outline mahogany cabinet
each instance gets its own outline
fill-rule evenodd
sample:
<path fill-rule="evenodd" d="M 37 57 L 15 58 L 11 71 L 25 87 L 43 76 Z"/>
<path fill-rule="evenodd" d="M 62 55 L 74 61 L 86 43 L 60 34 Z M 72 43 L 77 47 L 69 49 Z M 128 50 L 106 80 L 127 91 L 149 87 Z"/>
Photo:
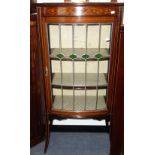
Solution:
<path fill-rule="evenodd" d="M 42 60 L 44 77 L 46 113 L 45 144 L 45 153 L 47 150 L 50 136 L 49 127 L 52 123 L 54 119 L 65 119 L 69 118 L 82 119 L 87 119 L 91 118 L 101 120 L 105 118 L 106 122 L 110 121 L 110 127 L 112 123 L 114 103 L 115 91 L 115 81 L 118 56 L 119 29 L 122 21 L 123 3 L 49 3 L 37 4 L 37 17 L 39 38 L 41 46 Z M 110 135 L 114 128 L 112 127 Z M 94 90 L 90 94 L 90 90 Z"/>
<path fill-rule="evenodd" d="M 32 130 L 31 139 L 35 139 L 36 136 L 40 141 L 44 136 L 44 124 L 45 126 L 45 151 L 46 153 L 50 137 L 49 128 L 52 125 L 53 119 L 65 119 L 69 118 L 80 119 L 91 119 L 89 118 L 100 120 L 105 119 L 106 123 L 110 125 L 110 136 L 111 146 L 110 155 L 123 155 L 123 102 L 124 96 L 123 73 L 123 32 L 120 28 L 122 21 L 123 7 L 124 3 L 44 3 L 42 4 L 36 4 L 37 18 L 34 20 L 37 21 L 37 26 L 31 26 L 31 90 L 31 132 Z"/>

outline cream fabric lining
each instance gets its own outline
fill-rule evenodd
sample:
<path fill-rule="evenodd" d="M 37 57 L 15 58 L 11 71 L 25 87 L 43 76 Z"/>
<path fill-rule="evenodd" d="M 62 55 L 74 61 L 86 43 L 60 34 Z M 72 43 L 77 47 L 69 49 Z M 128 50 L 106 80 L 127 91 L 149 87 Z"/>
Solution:
<path fill-rule="evenodd" d="M 87 99 L 86 110 L 84 109 L 85 107 L 85 96 L 75 96 L 75 104 L 74 102 L 75 107 L 74 111 L 90 111 L 103 110 L 107 110 L 107 108 L 104 97 L 102 96 L 98 96 L 97 109 L 96 108 L 96 97 L 94 96 L 87 96 Z M 63 110 L 66 111 L 73 111 L 73 96 L 64 96 L 63 99 Z M 53 109 L 62 110 L 62 100 L 61 96 L 56 96 L 54 100 L 53 107 Z"/>
<path fill-rule="evenodd" d="M 85 74 L 81 73 L 75 73 L 75 77 L 74 86 L 85 86 Z M 64 73 L 63 76 L 63 83 L 62 85 L 65 86 L 72 86 L 73 84 L 73 74 L 71 73 Z M 87 86 L 93 86 L 93 87 L 97 85 L 97 74 L 92 73 L 88 73 L 90 74 L 87 74 Z M 52 83 L 54 85 L 61 85 L 61 78 L 61 74 L 59 73 L 58 73 L 54 74 L 54 75 Z M 98 85 L 101 86 L 107 86 L 106 77 L 105 79 L 105 74 L 100 73 L 99 76 L 99 80 Z"/>

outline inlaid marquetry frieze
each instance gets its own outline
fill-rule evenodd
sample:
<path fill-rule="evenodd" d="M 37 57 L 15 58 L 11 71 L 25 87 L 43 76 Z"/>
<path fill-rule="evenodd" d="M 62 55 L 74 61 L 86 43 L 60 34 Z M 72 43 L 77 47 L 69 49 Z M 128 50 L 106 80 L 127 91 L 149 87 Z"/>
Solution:
<path fill-rule="evenodd" d="M 105 15 L 110 16 L 117 16 L 119 11 L 118 8 L 114 7 L 107 7 L 105 6 L 106 7 L 101 6 L 103 7 L 98 6 L 94 7 L 87 6 L 83 7 L 84 6 L 79 6 L 73 7 L 69 6 L 67 7 L 44 7 L 43 15 L 46 16 L 101 16 Z"/>

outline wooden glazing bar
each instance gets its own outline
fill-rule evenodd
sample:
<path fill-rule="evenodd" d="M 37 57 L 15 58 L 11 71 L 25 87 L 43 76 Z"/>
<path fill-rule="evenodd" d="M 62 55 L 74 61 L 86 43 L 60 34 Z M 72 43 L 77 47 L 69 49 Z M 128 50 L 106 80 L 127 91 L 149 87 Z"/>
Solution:
<path fill-rule="evenodd" d="M 98 98 L 98 90 L 99 76 L 99 67 L 100 63 L 99 65 L 99 60 L 98 58 L 97 72 L 97 78 L 96 91 L 96 108 L 97 110 Z M 101 37 L 101 24 L 99 24 L 99 35 L 98 48 L 99 51 L 98 52 L 100 55 L 100 51 Z"/>
<path fill-rule="evenodd" d="M 60 59 L 60 68 L 61 82 L 61 91 L 62 103 L 62 107 L 61 107 L 63 111 L 63 86 L 62 88 L 63 83 L 63 79 L 62 66 L 62 59 Z M 59 45 L 60 53 L 62 53 L 62 48 L 61 35 L 61 24 L 59 24 Z"/>
<path fill-rule="evenodd" d="M 73 112 L 75 109 L 75 89 L 74 88 L 75 76 L 74 71 L 75 73 L 74 68 L 74 59 L 72 59 L 73 69 Z M 72 54 L 74 54 L 74 25 L 72 25 Z"/>
<path fill-rule="evenodd" d="M 84 109 L 86 110 L 87 102 L 87 87 L 86 89 L 87 81 L 87 60 L 85 57 L 85 105 Z M 85 51 L 85 55 L 87 55 L 87 44 L 88 30 L 88 26 L 86 23 L 86 39 L 85 37 L 86 40 L 85 49 L 86 47 Z"/>

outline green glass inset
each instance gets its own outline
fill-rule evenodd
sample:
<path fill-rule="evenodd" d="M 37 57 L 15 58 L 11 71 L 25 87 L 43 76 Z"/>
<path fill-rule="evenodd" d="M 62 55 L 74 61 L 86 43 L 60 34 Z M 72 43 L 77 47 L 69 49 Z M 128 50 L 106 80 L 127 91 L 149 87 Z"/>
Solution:
<path fill-rule="evenodd" d="M 83 54 L 82 57 L 83 59 L 87 60 L 89 57 L 89 55 L 87 54 Z"/>
<path fill-rule="evenodd" d="M 103 57 L 103 55 L 99 53 L 98 52 L 95 56 L 96 59 L 101 60 Z"/>
<path fill-rule="evenodd" d="M 71 54 L 69 57 L 73 60 L 77 58 L 77 55 L 75 54 Z"/>
<path fill-rule="evenodd" d="M 56 55 L 58 59 L 63 59 L 64 57 L 65 56 L 61 53 L 60 53 Z"/>

